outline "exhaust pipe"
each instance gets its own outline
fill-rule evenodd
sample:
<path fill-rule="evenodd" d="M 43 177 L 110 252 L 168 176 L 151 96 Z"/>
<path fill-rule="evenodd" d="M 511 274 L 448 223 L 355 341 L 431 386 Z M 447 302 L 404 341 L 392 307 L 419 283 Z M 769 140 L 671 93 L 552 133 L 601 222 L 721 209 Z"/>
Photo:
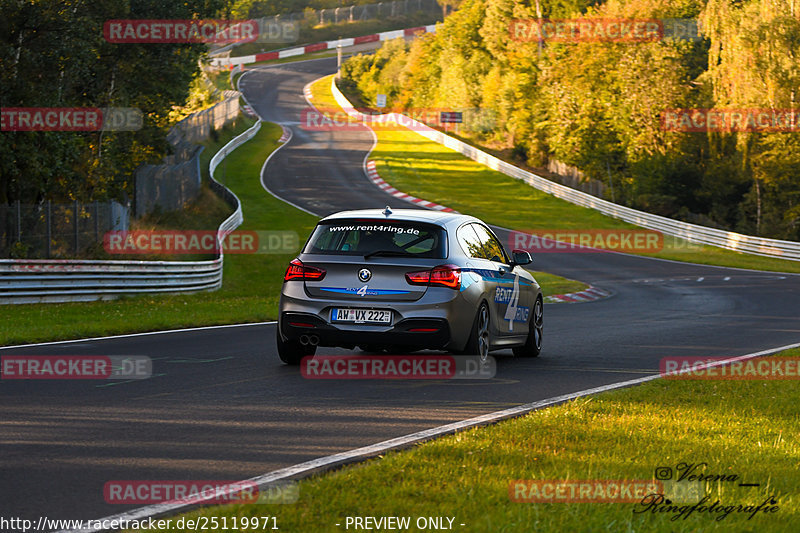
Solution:
<path fill-rule="evenodd" d="M 313 346 L 317 346 L 319 343 L 319 337 L 316 335 L 312 335 L 308 337 L 308 342 Z"/>
<path fill-rule="evenodd" d="M 304 345 L 304 346 L 309 344 L 309 336 L 307 335 L 301 335 L 299 339 L 301 344 Z"/>

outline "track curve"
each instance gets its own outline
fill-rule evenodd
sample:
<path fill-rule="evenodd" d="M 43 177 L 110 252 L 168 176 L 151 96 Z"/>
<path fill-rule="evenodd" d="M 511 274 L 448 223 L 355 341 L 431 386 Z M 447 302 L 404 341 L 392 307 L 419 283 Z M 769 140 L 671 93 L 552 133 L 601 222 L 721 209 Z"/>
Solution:
<path fill-rule="evenodd" d="M 679 263 L 618 254 L 539 254 L 535 267 L 614 291 L 613 298 L 579 305 L 547 305 L 545 311 L 545 348 L 541 358 L 525 360 L 499 357 L 496 379 L 478 382 L 309 381 L 279 362 L 274 346 L 274 323 L 234 326 L 0 349 L 0 354 L 149 355 L 154 361 L 154 379 L 106 386 L 85 382 L 1 381 L 0 441 L 3 451 L 0 463 L 2 514 L 6 516 L 90 519 L 125 511 L 128 507 L 104 503 L 103 484 L 112 479 L 242 479 L 314 458 L 496 410 L 657 372 L 662 356 L 732 356 L 797 342 L 800 337 L 800 277 Z M 378 190 L 363 174 L 363 159 L 374 142 L 370 132 L 335 135 L 301 130 L 296 125 L 305 102 L 302 91 L 307 82 L 335 71 L 335 60 L 320 60 L 252 70 L 240 87 L 263 119 L 285 124 L 293 130 L 293 139 L 265 165 L 263 181 L 276 195 L 319 215 L 344 209 L 406 204 Z"/>

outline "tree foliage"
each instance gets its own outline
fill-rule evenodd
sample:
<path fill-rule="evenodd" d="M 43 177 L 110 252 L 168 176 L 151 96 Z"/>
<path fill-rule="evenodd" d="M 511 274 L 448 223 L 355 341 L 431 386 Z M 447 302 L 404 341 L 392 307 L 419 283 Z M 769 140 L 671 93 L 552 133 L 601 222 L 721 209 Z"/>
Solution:
<path fill-rule="evenodd" d="M 748 108 L 797 109 L 800 89 L 800 0 L 609 0 L 466 0 L 437 29 L 436 34 L 415 40 L 411 45 L 388 44 L 375 57 L 357 56 L 345 68 L 345 74 L 369 99 L 379 92 L 390 96 L 390 104 L 402 108 L 420 107 L 481 108 L 494 118 L 491 127 L 474 128 L 473 135 L 485 141 L 510 147 L 530 164 L 543 166 L 552 158 L 577 167 L 591 178 L 614 183 L 617 201 L 656 213 L 781 238 L 800 239 L 800 133 L 689 133 L 664 130 L 661 123 L 663 110 L 681 108 Z M 654 42 L 524 42 L 513 39 L 509 30 L 512 19 L 546 18 L 699 19 L 703 38 L 695 40 L 660 39 Z"/>
<path fill-rule="evenodd" d="M 166 151 L 165 133 L 171 108 L 185 103 L 205 47 L 200 44 L 111 44 L 103 38 L 103 23 L 111 19 L 186 19 L 215 17 L 223 6 L 220 0 L 3 0 L 0 4 L 0 101 L 4 107 L 132 107 L 140 109 L 145 117 L 144 128 L 135 132 L 2 132 L 0 146 L 0 204 L 18 200 L 24 203 L 37 203 L 47 199 L 58 201 L 74 199 L 83 201 L 119 198 L 133 192 L 130 180 L 134 169 L 143 162 L 156 162 Z"/>

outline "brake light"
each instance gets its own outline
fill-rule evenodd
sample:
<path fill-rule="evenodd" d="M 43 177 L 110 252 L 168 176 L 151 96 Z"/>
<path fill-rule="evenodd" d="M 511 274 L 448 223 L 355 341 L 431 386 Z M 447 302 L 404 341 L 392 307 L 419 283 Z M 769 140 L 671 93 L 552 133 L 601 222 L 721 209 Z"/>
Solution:
<path fill-rule="evenodd" d="M 461 269 L 455 265 L 440 265 L 431 270 L 410 272 L 405 274 L 408 284 L 435 286 L 434 285 L 447 287 L 453 289 L 460 289 L 461 285 Z"/>
<path fill-rule="evenodd" d="M 284 281 L 296 280 L 313 281 L 317 281 L 321 280 L 325 277 L 326 271 L 323 269 L 304 265 L 299 259 L 293 259 L 288 267 L 284 277 Z"/>
<path fill-rule="evenodd" d="M 406 279 L 409 284 L 416 284 L 427 285 L 430 280 L 430 271 L 424 271 L 410 272 L 405 274 Z"/>

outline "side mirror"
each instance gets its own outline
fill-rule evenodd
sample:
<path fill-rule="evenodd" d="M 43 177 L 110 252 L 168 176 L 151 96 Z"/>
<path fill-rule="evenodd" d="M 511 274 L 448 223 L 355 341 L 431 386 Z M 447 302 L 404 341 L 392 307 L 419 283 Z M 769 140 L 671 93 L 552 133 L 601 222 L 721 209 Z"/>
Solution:
<path fill-rule="evenodd" d="M 512 267 L 518 265 L 526 265 L 534 262 L 529 252 L 527 251 L 516 249 L 512 251 Z"/>

